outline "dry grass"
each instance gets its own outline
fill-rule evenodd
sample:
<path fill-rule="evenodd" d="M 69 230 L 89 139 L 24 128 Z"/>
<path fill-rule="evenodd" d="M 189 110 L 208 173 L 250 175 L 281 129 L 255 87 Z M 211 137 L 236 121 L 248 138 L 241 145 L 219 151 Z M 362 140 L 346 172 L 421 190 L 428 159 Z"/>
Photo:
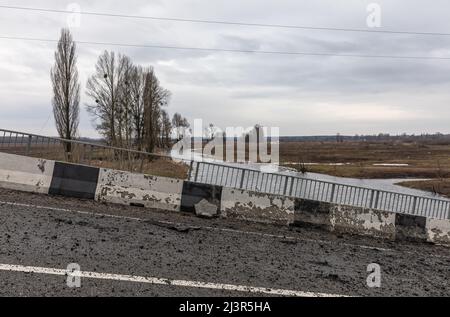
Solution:
<path fill-rule="evenodd" d="M 448 179 L 439 179 L 420 181 L 407 181 L 398 183 L 398 185 L 421 190 L 427 191 L 442 195 L 450 198 L 450 179 L 446 178 Z"/>
<path fill-rule="evenodd" d="M 403 167 L 380 167 L 368 165 L 352 165 L 340 166 L 318 165 L 314 165 L 306 167 L 309 172 L 320 173 L 342 177 L 373 179 L 402 178 L 434 178 L 439 177 L 440 173 L 446 177 L 450 177 L 450 169 L 440 170 L 436 168 Z M 299 166 L 295 166 L 287 164 L 284 165 L 299 170 Z"/>
<path fill-rule="evenodd" d="M 408 177 L 419 178 L 450 178 L 450 144 L 435 144 L 423 142 L 364 142 L 346 142 L 342 143 L 330 142 L 281 142 L 280 147 L 280 160 L 282 165 L 300 169 L 300 165 L 287 164 L 291 162 L 302 163 L 318 163 L 318 165 L 307 166 L 308 171 L 345 177 L 364 178 L 404 178 Z M 405 167 L 391 166 L 374 166 L 374 164 L 387 164 L 409 164 Z M 342 166 L 330 166 L 329 163 L 350 163 Z"/>
<path fill-rule="evenodd" d="M 114 159 L 114 152 L 98 149 L 90 153 L 83 148 L 75 147 L 70 162 L 99 167 L 115 169 L 148 174 L 157 176 L 161 176 L 182 179 L 186 179 L 188 175 L 188 171 L 189 167 L 185 164 L 176 162 L 168 158 L 159 158 L 150 160 L 146 158 L 143 160 L 139 158 L 137 159 L 130 158 Z M 65 155 L 63 148 L 59 145 L 42 146 L 38 145 L 33 145 L 28 153 L 25 146 L 10 147 L 0 148 L 0 151 L 13 154 L 22 155 L 59 161 L 69 161 Z"/>

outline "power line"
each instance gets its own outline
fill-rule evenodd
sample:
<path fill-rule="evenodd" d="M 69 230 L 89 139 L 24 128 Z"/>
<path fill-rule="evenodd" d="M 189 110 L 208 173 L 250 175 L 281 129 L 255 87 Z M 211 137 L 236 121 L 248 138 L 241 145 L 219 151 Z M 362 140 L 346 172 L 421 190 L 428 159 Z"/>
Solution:
<path fill-rule="evenodd" d="M 347 28 L 323 27 L 292 25 L 272 24 L 256 23 L 252 23 L 233 21 L 208 20 L 196 19 L 173 18 L 165 17 L 146 16 L 134 15 L 118 14 L 101 12 L 85 11 L 77 12 L 66 10 L 42 8 L 17 6 L 0 5 L 0 8 L 7 9 L 33 11 L 40 12 L 69 14 L 78 13 L 84 15 L 110 17 L 123 18 L 140 19 L 166 21 L 194 23 L 216 24 L 255 27 L 277 28 L 290 29 L 318 30 L 327 31 L 338 31 L 349 32 L 372 33 L 397 34 L 410 35 L 437 36 L 450 36 L 450 33 L 438 32 L 423 32 L 407 31 L 385 30 L 376 30 Z"/>
<path fill-rule="evenodd" d="M 241 53 L 263 54 L 270 55 L 286 55 L 309 56 L 349 57 L 360 58 L 398 59 L 401 60 L 450 60 L 450 57 L 420 56 L 383 55 L 355 54 L 340 54 L 321 52 L 310 52 L 288 51 L 277 51 L 255 50 L 234 49 L 218 48 L 210 48 L 192 47 L 176 46 L 149 44 L 117 43 L 111 42 L 81 41 L 73 41 L 78 44 L 95 45 L 109 46 L 128 47 L 142 48 L 159 49 L 190 50 L 193 51 L 218 52 Z M 56 43 L 59 40 L 53 39 L 36 38 L 26 37 L 4 36 L 0 36 L 0 39 L 7 40 L 17 40 Z"/>

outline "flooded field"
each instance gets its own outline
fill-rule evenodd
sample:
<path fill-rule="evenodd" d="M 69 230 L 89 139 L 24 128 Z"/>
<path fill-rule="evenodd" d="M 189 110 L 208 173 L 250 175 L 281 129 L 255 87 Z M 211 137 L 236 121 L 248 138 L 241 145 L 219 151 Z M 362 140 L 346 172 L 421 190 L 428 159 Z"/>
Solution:
<path fill-rule="evenodd" d="M 416 181 L 419 180 L 425 180 L 425 178 L 401 178 L 379 179 L 363 179 L 335 176 L 319 173 L 308 172 L 304 174 L 297 171 L 293 168 L 263 164 L 253 163 L 249 163 L 241 164 L 229 162 L 221 162 L 219 163 L 227 166 L 243 168 L 257 171 L 261 171 L 265 173 L 278 173 L 308 179 L 331 182 L 348 185 L 367 188 L 387 191 L 430 198 L 435 198 L 439 199 L 450 200 L 443 196 L 434 194 L 430 192 L 404 187 L 396 184 L 406 180 Z M 192 157 L 195 161 L 216 162 L 213 158 L 209 158 L 197 153 L 192 154 L 188 153 L 181 155 L 175 152 L 171 152 L 172 157 L 182 159 L 187 159 Z M 221 175 L 211 175 L 220 172 L 211 170 L 208 175 L 204 175 L 205 179 L 210 179 Z M 347 164 L 345 163 L 334 163 L 337 164 Z"/>

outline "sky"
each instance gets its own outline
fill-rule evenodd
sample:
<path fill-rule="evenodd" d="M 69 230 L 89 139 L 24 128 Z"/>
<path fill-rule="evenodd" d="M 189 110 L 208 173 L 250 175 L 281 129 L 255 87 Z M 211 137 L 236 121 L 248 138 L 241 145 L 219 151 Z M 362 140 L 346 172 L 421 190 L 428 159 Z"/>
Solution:
<path fill-rule="evenodd" d="M 154 67 L 163 87 L 171 90 L 172 96 L 167 109 L 171 116 L 178 111 L 190 120 L 202 119 L 205 124 L 212 123 L 223 129 L 227 127 L 247 127 L 259 124 L 280 129 L 280 135 L 311 135 L 401 133 L 450 133 L 450 60 L 376 58 L 267 54 L 165 49 L 81 44 L 77 45 L 81 90 L 80 136 L 97 137 L 92 119 L 85 110 L 86 105 L 94 102 L 85 95 L 86 80 L 93 74 L 97 58 L 105 49 L 128 55 L 138 64 Z M 61 28 L 70 26 L 75 40 L 83 41 L 261 51 L 307 52 L 346 55 L 380 55 L 450 57 L 450 36 L 374 33 L 295 29 L 181 22 L 82 15 L 78 25 L 73 25 L 74 18 L 65 13 L 48 13 L 0 8 L 0 36 L 52 39 L 58 39 Z M 448 15 L 450 4 L 447 0 L 434 0 L 432 5 L 426 0 L 398 0 L 376 1 L 352 0 L 341 1 L 329 0 L 292 1 L 282 0 L 215 0 L 77 1 L 17 1 L 0 1 L 0 5 L 69 10 L 76 5 L 83 11 L 158 17 L 320 27 L 443 33 L 450 30 Z M 52 94 L 50 75 L 56 43 L 33 41 L 0 39 L 0 128 L 56 136 L 51 104 Z M 375 2 L 380 9 L 380 27 L 369 28 L 367 6 Z"/>

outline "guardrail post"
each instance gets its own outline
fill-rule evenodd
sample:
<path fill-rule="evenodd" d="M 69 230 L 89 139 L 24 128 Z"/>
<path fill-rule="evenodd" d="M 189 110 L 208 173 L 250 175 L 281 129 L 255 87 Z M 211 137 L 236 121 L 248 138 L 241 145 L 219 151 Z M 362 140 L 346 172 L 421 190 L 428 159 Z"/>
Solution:
<path fill-rule="evenodd" d="M 334 199 L 335 193 L 335 188 L 336 184 L 333 184 L 332 187 L 330 202 L 332 203 Z"/>
<path fill-rule="evenodd" d="M 194 182 L 197 182 L 198 180 L 198 174 L 201 162 L 200 164 L 200 162 L 196 162 L 196 170 L 195 175 Z"/>
<path fill-rule="evenodd" d="M 413 200 L 413 204 L 412 213 L 415 214 L 416 214 L 417 197 L 415 196 Z"/>
<path fill-rule="evenodd" d="M 87 148 L 86 144 L 83 144 L 83 147 L 82 154 L 81 158 L 80 158 L 83 163 L 85 163 L 86 159 L 86 148 Z"/>
<path fill-rule="evenodd" d="M 290 187 L 289 196 L 292 196 L 294 181 L 294 177 L 291 177 L 291 182 Z"/>
<path fill-rule="evenodd" d="M 28 155 L 30 154 L 31 146 L 32 136 L 30 135 L 28 136 L 27 147 L 26 154 Z"/>
<path fill-rule="evenodd" d="M 374 199 L 374 192 L 376 191 L 372 190 L 371 189 L 371 194 L 370 199 L 369 208 L 372 208 Z"/>
<path fill-rule="evenodd" d="M 144 168 L 144 161 L 147 159 L 142 155 L 140 155 L 140 165 L 139 169 L 140 173 L 142 173 Z"/>
<path fill-rule="evenodd" d="M 376 191 L 375 200 L 374 207 L 372 208 L 376 209 L 378 208 L 379 192 L 380 191 Z"/>
<path fill-rule="evenodd" d="M 90 149 L 88 157 L 89 161 L 89 164 L 91 164 L 92 155 L 93 149 L 93 145 L 90 145 Z"/>
<path fill-rule="evenodd" d="M 246 171 L 244 170 L 242 170 L 242 173 L 240 185 L 240 189 L 243 189 L 243 186 L 245 174 Z"/>
<path fill-rule="evenodd" d="M 191 180 L 192 172 L 194 161 L 192 160 L 191 159 L 189 171 L 188 180 Z"/>
<path fill-rule="evenodd" d="M 284 176 L 285 181 L 283 195 L 286 195 L 287 193 L 287 189 L 288 181 L 289 177 L 288 176 Z"/>

